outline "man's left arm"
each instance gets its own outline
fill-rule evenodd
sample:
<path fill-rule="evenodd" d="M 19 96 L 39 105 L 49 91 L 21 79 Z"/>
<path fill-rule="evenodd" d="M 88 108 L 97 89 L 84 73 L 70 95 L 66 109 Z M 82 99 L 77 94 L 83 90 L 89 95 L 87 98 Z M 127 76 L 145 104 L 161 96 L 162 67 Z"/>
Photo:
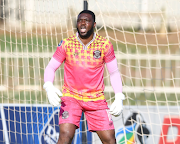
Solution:
<path fill-rule="evenodd" d="M 116 58 L 114 59 L 110 62 L 106 63 L 106 65 L 110 75 L 110 81 L 114 91 L 115 95 L 115 99 L 111 106 L 110 111 L 111 114 L 115 116 L 119 116 L 121 113 L 123 109 L 123 101 L 125 98 L 124 94 L 122 92 L 122 83 L 120 74 L 118 69 L 117 62 Z"/>
<path fill-rule="evenodd" d="M 115 94 L 115 99 L 112 105 L 111 104 L 110 113 L 115 116 L 116 116 L 120 115 L 123 109 L 123 101 L 125 98 L 124 94 L 122 92 L 122 83 L 120 75 L 117 64 L 117 61 L 115 55 L 113 46 L 111 42 L 109 41 L 106 45 L 104 60 L 107 66 L 108 72 L 109 70 L 111 84 L 114 90 Z"/>
<path fill-rule="evenodd" d="M 115 93 L 115 99 L 112 105 L 111 104 L 110 113 L 115 116 L 119 116 L 121 113 L 123 109 L 123 101 L 125 98 L 124 94 L 122 92 L 122 83 L 120 74 L 118 69 L 117 62 L 116 58 L 114 59 L 110 62 L 106 63 L 107 68 L 110 75 L 110 81 L 112 86 Z"/>

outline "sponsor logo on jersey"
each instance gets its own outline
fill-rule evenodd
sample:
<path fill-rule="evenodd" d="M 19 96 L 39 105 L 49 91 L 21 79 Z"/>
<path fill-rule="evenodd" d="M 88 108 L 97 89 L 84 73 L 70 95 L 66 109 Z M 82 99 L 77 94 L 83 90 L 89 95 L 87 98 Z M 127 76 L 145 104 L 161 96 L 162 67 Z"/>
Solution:
<path fill-rule="evenodd" d="M 101 56 L 101 52 L 98 50 L 97 50 L 93 52 L 93 56 L 95 59 L 99 59 Z"/>

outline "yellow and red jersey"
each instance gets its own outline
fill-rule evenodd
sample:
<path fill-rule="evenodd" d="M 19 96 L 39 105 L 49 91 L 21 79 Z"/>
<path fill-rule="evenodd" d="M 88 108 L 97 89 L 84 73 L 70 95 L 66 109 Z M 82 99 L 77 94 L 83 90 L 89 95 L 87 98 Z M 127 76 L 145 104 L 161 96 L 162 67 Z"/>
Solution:
<path fill-rule="evenodd" d="M 113 46 L 110 41 L 99 35 L 94 33 L 93 39 L 86 45 L 84 45 L 81 41 L 78 36 L 78 32 L 72 36 L 63 40 L 61 44 L 61 45 L 58 46 L 56 51 L 53 56 L 56 60 L 62 63 L 64 60 L 64 84 L 62 92 L 63 92 L 63 96 L 66 96 L 73 97 L 79 100 L 88 101 L 93 101 L 100 100 L 104 99 L 104 82 L 103 78 L 104 68 L 104 64 L 113 60 L 115 57 Z"/>

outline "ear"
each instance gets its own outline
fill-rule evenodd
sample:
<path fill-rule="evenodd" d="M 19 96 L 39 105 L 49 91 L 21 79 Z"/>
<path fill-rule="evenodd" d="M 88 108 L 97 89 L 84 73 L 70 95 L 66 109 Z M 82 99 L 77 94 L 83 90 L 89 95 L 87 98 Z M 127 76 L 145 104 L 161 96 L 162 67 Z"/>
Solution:
<path fill-rule="evenodd" d="M 94 29 L 96 25 L 96 22 L 94 22 L 94 27 L 93 25 Z"/>

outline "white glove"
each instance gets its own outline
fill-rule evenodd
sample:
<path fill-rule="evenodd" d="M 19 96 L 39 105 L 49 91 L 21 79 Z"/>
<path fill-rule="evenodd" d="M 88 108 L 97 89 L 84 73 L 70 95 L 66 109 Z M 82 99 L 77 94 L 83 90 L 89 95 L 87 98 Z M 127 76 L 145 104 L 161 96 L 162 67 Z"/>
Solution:
<path fill-rule="evenodd" d="M 122 93 L 116 93 L 115 95 L 115 99 L 110 108 L 110 114 L 115 115 L 113 116 L 118 116 L 122 113 L 123 107 L 123 101 L 125 98 L 124 94 Z"/>
<path fill-rule="evenodd" d="M 46 90 L 49 101 L 50 104 L 54 106 L 58 106 L 61 100 L 59 96 L 62 96 L 62 94 L 60 90 L 53 86 L 52 82 L 48 81 L 43 85 L 44 90 L 45 89 Z"/>

